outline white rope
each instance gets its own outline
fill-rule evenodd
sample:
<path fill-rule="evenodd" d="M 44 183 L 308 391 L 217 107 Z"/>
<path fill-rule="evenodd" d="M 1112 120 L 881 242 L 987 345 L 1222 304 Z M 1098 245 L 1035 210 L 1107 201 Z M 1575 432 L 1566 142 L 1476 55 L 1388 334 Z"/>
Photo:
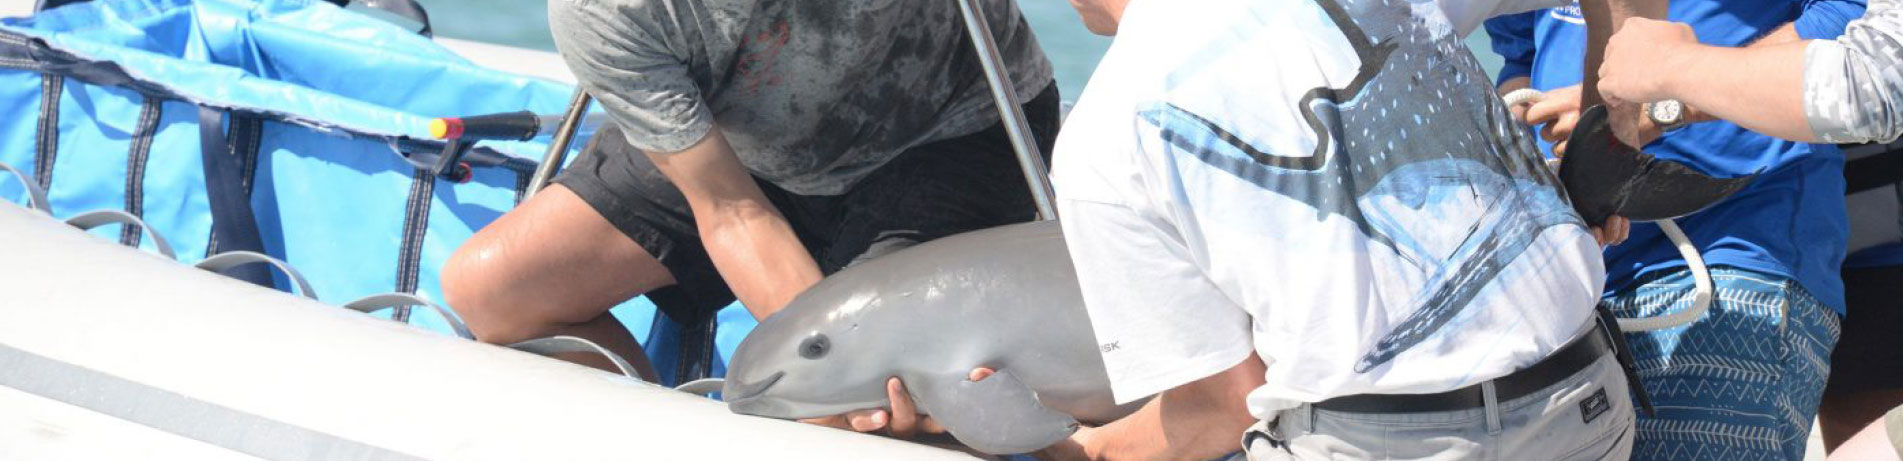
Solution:
<path fill-rule="evenodd" d="M 1684 257 L 1693 276 L 1695 287 L 1692 308 L 1678 313 L 1657 317 L 1626 319 L 1619 319 L 1619 327 L 1626 332 L 1634 332 L 1660 330 L 1686 325 L 1696 321 L 1708 311 L 1714 297 L 1715 287 L 1705 262 L 1697 249 L 1673 220 L 1667 219 L 1655 222 Z"/>
<path fill-rule="evenodd" d="M 1501 96 L 1506 105 L 1510 107 L 1526 104 L 1535 104 L 1543 101 L 1545 95 L 1543 92 L 1529 88 L 1521 88 Z"/>
<path fill-rule="evenodd" d="M 1625 332 L 1653 331 L 1686 325 L 1696 321 L 1707 312 L 1715 296 L 1715 287 L 1708 268 L 1697 248 L 1672 219 L 1654 221 L 1668 238 L 1686 261 L 1693 276 L 1695 287 L 1692 309 L 1660 317 L 1618 319 L 1619 327 Z M 1522 88 L 1508 93 L 1501 98 L 1509 107 L 1527 104 L 1536 104 L 1544 100 L 1545 93 L 1529 88 Z M 1549 160 L 1548 165 L 1557 171 L 1558 161 Z"/>

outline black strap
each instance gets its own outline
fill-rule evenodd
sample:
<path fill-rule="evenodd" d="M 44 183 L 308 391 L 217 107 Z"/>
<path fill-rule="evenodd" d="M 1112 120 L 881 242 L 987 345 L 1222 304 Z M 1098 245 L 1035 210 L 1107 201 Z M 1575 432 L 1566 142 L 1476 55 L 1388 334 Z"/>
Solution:
<path fill-rule="evenodd" d="M 1599 324 L 1585 334 L 1532 365 L 1491 381 L 1497 392 L 1494 401 L 1501 402 L 1513 400 L 1544 390 L 1575 375 L 1596 363 L 1607 354 L 1615 352 L 1615 347 L 1603 324 Z M 1456 411 L 1487 406 L 1485 382 L 1446 392 L 1427 394 L 1360 394 L 1337 397 L 1313 404 L 1316 409 L 1350 413 L 1418 413 Z"/>
<path fill-rule="evenodd" d="M 1893 185 L 1903 181 L 1903 148 L 1848 161 L 1845 166 L 1844 171 L 1847 187 L 1847 194 L 1854 194 L 1865 191 Z"/>
<path fill-rule="evenodd" d="M 1600 326 L 1598 332 L 1606 334 L 1614 347 L 1614 351 L 1623 372 L 1627 378 L 1632 395 L 1646 416 L 1654 416 L 1655 410 L 1639 374 L 1636 359 L 1615 316 L 1606 303 L 1595 303 L 1595 320 Z"/>
<path fill-rule="evenodd" d="M 212 219 L 212 244 L 218 252 L 245 251 L 265 253 L 256 218 L 251 206 L 249 194 L 245 193 L 242 167 L 238 159 L 238 153 L 232 151 L 223 130 L 225 115 L 223 111 L 208 107 L 200 107 L 199 118 L 202 152 L 201 157 Z M 275 288 L 271 273 L 256 264 L 232 268 L 226 275 L 262 286 Z"/>

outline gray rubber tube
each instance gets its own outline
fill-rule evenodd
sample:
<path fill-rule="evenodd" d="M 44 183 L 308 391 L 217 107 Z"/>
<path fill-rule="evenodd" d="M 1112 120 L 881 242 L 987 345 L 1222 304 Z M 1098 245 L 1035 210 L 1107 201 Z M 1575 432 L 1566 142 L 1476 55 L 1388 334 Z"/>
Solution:
<path fill-rule="evenodd" d="M 147 237 L 158 253 L 167 258 L 175 260 L 176 256 L 168 241 L 148 226 L 139 218 L 123 211 L 115 210 L 97 210 L 84 213 L 69 218 L 64 221 L 70 225 L 83 230 L 88 230 L 110 224 L 119 224 L 127 226 L 137 226 Z"/>
<path fill-rule="evenodd" d="M 604 356 L 612 362 L 622 375 L 637 380 L 641 379 L 632 365 L 620 356 L 593 342 L 582 338 L 571 336 L 552 336 L 511 344 L 506 347 L 518 350 L 544 356 L 560 353 L 594 353 Z"/>
<path fill-rule="evenodd" d="M 222 272 L 234 267 L 250 264 L 265 264 L 276 269 L 287 276 L 293 283 L 299 295 L 314 300 L 318 299 L 318 295 L 302 275 L 287 263 L 263 254 L 246 251 L 233 251 L 215 255 L 199 262 L 193 267 L 214 272 Z"/>
<path fill-rule="evenodd" d="M 438 304 L 411 293 L 391 292 L 372 295 L 344 304 L 343 307 L 360 312 L 368 313 L 383 309 L 395 309 L 407 311 L 411 306 L 423 306 L 432 309 L 448 323 L 457 336 L 466 339 L 474 339 L 473 335 L 463 321 L 451 311 Z"/>
<path fill-rule="evenodd" d="M 34 182 L 29 179 L 26 174 L 3 162 L 0 162 L 0 171 L 5 171 L 9 173 L 19 181 L 28 193 L 29 202 L 28 206 L 33 209 L 39 210 L 51 214 L 51 209 L 45 191 Z"/>

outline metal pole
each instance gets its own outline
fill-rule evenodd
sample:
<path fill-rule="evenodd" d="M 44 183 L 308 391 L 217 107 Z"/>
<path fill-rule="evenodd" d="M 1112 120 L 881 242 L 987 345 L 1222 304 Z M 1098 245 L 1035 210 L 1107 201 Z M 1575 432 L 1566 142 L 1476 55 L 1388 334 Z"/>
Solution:
<path fill-rule="evenodd" d="M 976 50 L 985 76 L 1009 138 L 1018 156 L 1040 218 L 1044 220 L 1056 219 L 1057 215 L 1053 203 L 1054 193 L 1047 176 L 1047 170 L 1037 144 L 1032 141 L 1032 134 L 1013 84 L 1004 66 L 993 35 L 985 17 L 974 0 L 957 0 L 968 32 Z"/>
<path fill-rule="evenodd" d="M 578 87 L 573 96 L 567 112 L 553 136 L 549 149 L 531 178 L 524 199 L 531 197 L 548 184 L 554 175 L 561 167 L 565 160 L 574 136 L 578 130 L 592 100 L 585 90 Z"/>

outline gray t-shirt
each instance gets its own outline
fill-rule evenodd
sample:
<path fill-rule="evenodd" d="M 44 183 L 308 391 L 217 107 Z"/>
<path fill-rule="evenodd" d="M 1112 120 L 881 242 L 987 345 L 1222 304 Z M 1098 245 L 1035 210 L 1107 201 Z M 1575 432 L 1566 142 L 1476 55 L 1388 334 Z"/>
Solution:
<path fill-rule="evenodd" d="M 558 47 L 581 83 L 623 129 L 631 145 L 651 153 L 679 152 L 701 141 L 716 120 L 742 163 L 755 175 L 794 193 L 836 196 L 909 147 L 975 133 L 997 122 L 998 118 L 954 0 L 549 0 L 549 16 Z M 1051 83 L 1053 72 L 1013 0 L 980 0 L 1021 98 L 1028 100 Z"/>

